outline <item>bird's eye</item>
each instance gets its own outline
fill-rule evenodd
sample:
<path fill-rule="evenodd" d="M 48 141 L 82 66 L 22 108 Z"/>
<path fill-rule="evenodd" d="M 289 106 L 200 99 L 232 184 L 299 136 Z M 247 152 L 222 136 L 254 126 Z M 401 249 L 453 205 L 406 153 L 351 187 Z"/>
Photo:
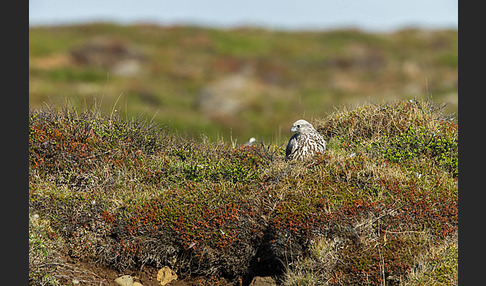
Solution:
<path fill-rule="evenodd" d="M 297 125 L 297 128 L 300 128 L 300 125 Z"/>

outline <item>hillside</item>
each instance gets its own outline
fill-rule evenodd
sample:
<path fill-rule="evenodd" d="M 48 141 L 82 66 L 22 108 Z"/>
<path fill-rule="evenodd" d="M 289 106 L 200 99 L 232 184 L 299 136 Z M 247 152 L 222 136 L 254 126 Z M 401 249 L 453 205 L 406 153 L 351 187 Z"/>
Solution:
<path fill-rule="evenodd" d="M 106 113 L 95 107 L 81 111 L 72 107 L 31 109 L 29 123 L 29 276 L 31 285 L 66 285 L 77 279 L 89 284 L 110 285 L 117 274 L 131 274 L 139 277 L 143 285 L 154 285 L 153 270 L 169 265 L 187 285 L 248 285 L 254 276 L 273 276 L 280 285 L 457 285 L 458 175 L 458 124 L 437 103 L 421 100 L 403 100 L 377 103 L 350 108 L 340 107 L 326 117 L 314 118 L 311 122 L 329 143 L 327 152 L 306 163 L 284 161 L 284 146 L 261 141 L 255 146 L 234 146 L 227 141 L 198 140 L 143 119 L 127 119 L 118 112 Z"/>
<path fill-rule="evenodd" d="M 95 102 L 107 112 L 117 110 L 126 118 L 143 116 L 201 141 L 202 133 L 214 142 L 221 138 L 242 143 L 252 137 L 282 145 L 289 134 L 287 127 L 298 118 L 324 118 L 340 105 L 354 106 L 394 99 L 431 98 L 438 103 L 447 103 L 446 113 L 457 112 L 458 91 L 458 30 L 438 30 L 426 31 L 410 29 L 387 33 L 369 33 L 357 30 L 310 31 L 291 32 L 246 28 L 223 30 L 194 27 L 139 25 L 118 25 L 97 23 L 77 26 L 47 27 L 29 27 L 29 104 L 31 108 L 42 108 L 45 104 L 62 106 L 68 101 L 79 108 L 89 108 Z"/>

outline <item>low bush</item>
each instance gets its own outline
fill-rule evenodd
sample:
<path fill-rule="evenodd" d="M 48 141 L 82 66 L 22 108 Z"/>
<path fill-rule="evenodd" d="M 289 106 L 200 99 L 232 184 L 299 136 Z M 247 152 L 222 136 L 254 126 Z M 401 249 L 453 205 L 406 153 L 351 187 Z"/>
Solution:
<path fill-rule="evenodd" d="M 439 107 L 427 101 L 399 101 L 359 107 L 353 110 L 338 110 L 327 118 L 314 120 L 314 124 L 330 144 L 327 151 L 308 162 L 286 162 L 281 147 L 258 144 L 254 146 L 232 146 L 223 142 L 195 141 L 145 121 L 121 119 L 118 114 L 101 114 L 95 108 L 81 112 L 71 109 L 31 111 L 29 127 L 29 202 L 31 217 L 40 215 L 49 227 L 50 236 L 39 236 L 35 229 L 30 230 L 30 254 L 39 253 L 39 244 L 50 251 L 45 260 L 60 259 L 64 255 L 76 260 L 95 262 L 116 269 L 138 269 L 146 264 L 156 267 L 169 266 L 182 277 L 201 276 L 211 279 L 218 277 L 235 284 L 248 284 L 254 276 L 275 276 L 281 285 L 398 285 L 431 276 L 434 281 L 457 280 L 457 250 L 453 238 L 457 236 L 457 149 L 457 125 L 452 118 L 442 114 Z M 31 284 L 40 283 L 56 273 L 51 269 L 31 269 Z M 50 243 L 54 237 L 61 242 L 55 252 Z M 441 255 L 431 256 L 430 248 L 441 249 Z"/>

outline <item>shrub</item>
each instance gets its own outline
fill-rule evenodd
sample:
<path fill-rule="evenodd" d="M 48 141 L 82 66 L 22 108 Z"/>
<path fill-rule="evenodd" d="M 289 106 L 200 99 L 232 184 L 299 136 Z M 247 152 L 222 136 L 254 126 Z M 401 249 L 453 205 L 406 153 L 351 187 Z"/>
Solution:
<path fill-rule="evenodd" d="M 424 272 L 433 276 L 435 281 L 454 280 L 457 254 L 449 250 L 445 259 L 432 257 L 427 251 L 432 247 L 436 248 L 457 235 L 458 216 L 457 181 L 457 125 L 430 103 L 415 100 L 365 106 L 349 111 L 337 111 L 324 120 L 316 120 L 315 124 L 331 143 L 325 153 L 308 162 L 286 162 L 280 146 L 232 146 L 223 142 L 196 141 L 139 120 L 125 121 L 116 114 L 102 114 L 94 110 L 79 112 L 71 109 L 31 111 L 29 129 L 29 204 L 31 212 L 41 216 L 59 241 L 59 249 L 55 248 L 51 238 L 32 232 L 30 252 L 34 257 L 43 249 L 50 253 L 44 260 L 53 261 L 67 255 L 76 260 L 96 261 L 119 270 L 138 269 L 145 265 L 159 267 L 168 265 L 182 277 L 194 275 L 219 278 L 234 284 L 249 283 L 254 276 L 275 275 L 281 284 L 336 285 L 397 284 L 415 279 L 411 274 L 420 262 L 415 258 L 422 255 L 432 267 Z M 39 283 L 50 274 L 48 267 L 31 271 L 32 283 Z"/>
<path fill-rule="evenodd" d="M 452 122 L 452 117 L 443 113 L 444 106 L 431 101 L 415 100 L 408 101 L 402 101 L 388 102 L 358 107 L 353 110 L 348 110 L 344 108 L 337 110 L 325 119 L 317 121 L 316 128 L 329 138 L 341 138 L 344 145 L 349 144 L 355 145 L 365 140 L 373 140 L 380 136 L 385 135 L 389 137 L 394 137 L 408 130 L 411 125 L 422 126 L 429 129 L 434 130 L 439 123 L 446 122 Z"/>
<path fill-rule="evenodd" d="M 412 125 L 405 131 L 391 138 L 384 134 L 381 142 L 383 142 L 380 152 L 382 152 L 385 158 L 391 161 L 401 163 L 408 161 L 412 159 L 424 156 L 431 159 L 441 165 L 455 176 L 457 176 L 458 152 L 457 125 L 451 123 L 445 122 L 439 126 L 438 132 L 432 132 L 424 126 L 417 126 Z"/>

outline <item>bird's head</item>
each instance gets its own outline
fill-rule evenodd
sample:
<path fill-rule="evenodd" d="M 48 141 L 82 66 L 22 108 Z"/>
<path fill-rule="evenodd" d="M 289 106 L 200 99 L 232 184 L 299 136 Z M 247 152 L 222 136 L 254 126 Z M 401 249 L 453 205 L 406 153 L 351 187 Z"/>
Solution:
<path fill-rule="evenodd" d="M 291 128 L 291 132 L 300 133 L 305 133 L 309 131 L 315 130 L 313 126 L 308 122 L 306 120 L 300 119 L 293 123 L 293 124 Z"/>

